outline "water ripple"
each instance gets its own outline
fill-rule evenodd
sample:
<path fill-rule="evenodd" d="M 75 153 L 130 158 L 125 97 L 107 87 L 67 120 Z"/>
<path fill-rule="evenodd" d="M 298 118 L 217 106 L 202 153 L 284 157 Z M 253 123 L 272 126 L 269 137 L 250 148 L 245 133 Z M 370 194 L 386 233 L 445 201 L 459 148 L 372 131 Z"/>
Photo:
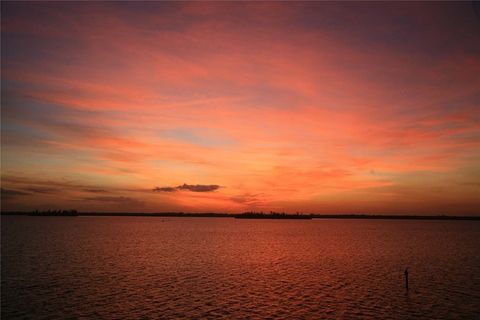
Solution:
<path fill-rule="evenodd" d="M 341 221 L 329 220 L 297 221 L 239 221 L 234 219 L 186 218 L 94 218 L 2 217 L 1 297 L 2 305 L 2 319 L 133 319 L 388 319 L 480 319 L 480 224 L 476 222 L 446 221 Z M 403 270 L 407 265 L 411 269 L 410 290 L 407 295 L 403 285 Z"/>

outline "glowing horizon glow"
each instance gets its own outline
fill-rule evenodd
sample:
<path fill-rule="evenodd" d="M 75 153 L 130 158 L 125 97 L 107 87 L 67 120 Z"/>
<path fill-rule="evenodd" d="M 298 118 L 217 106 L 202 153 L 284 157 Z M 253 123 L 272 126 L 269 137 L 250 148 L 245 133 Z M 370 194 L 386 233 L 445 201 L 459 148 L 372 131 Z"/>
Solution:
<path fill-rule="evenodd" d="M 2 2 L 2 210 L 74 209 L 85 211 L 159 212 L 163 211 L 210 212 L 273 211 L 327 213 L 439 214 L 480 214 L 480 22 L 470 3 L 274 3 L 168 3 L 26 3 Z"/>

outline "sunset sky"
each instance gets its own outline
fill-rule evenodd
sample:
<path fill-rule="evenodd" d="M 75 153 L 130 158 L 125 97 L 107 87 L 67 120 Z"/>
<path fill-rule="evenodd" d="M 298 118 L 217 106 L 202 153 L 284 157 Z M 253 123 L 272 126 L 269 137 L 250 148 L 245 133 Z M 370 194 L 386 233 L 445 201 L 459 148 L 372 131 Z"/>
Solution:
<path fill-rule="evenodd" d="M 84 211 L 160 212 L 164 211 L 207 212 L 279 211 L 317 213 L 436 214 L 480 214 L 480 13 L 471 2 L 442 3 L 210 2 L 136 2 L 34 3 L 1 1 L 1 166 L 2 210 L 73 209 Z"/>

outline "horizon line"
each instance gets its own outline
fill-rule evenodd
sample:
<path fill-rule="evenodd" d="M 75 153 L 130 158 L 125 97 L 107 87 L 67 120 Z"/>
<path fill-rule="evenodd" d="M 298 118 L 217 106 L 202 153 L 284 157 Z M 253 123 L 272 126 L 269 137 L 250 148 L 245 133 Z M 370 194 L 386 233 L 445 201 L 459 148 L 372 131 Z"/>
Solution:
<path fill-rule="evenodd" d="M 263 212 L 247 212 L 239 213 L 217 212 L 150 212 L 152 213 L 144 212 L 82 212 L 76 211 L 77 216 L 133 216 L 156 217 L 229 217 L 234 218 L 237 216 L 248 214 L 256 216 L 306 216 L 314 218 L 353 219 L 406 219 L 455 220 L 480 220 L 480 215 L 460 215 L 432 214 L 428 215 L 424 214 L 379 214 L 357 213 L 324 214 L 314 213 L 307 213 Z M 25 215 L 50 213 L 54 215 L 57 211 L 59 215 L 66 212 L 71 212 L 71 210 L 49 210 L 43 211 L 0 211 L 0 215 L 4 216 L 11 215 Z"/>

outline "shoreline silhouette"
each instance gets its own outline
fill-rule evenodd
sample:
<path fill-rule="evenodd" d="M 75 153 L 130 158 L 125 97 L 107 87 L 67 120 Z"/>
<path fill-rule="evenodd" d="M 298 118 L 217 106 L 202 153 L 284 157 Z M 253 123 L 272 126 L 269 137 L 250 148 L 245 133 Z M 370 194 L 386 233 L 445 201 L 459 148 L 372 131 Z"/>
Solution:
<path fill-rule="evenodd" d="M 464 216 L 442 215 L 397 215 L 375 214 L 305 214 L 299 213 L 293 214 L 272 212 L 268 213 L 258 212 L 247 212 L 238 214 L 228 213 L 220 213 L 202 212 L 198 213 L 170 212 L 145 213 L 141 212 L 79 212 L 75 210 L 49 210 L 45 211 L 2 211 L 0 214 L 4 216 L 18 215 L 43 217 L 44 216 L 59 216 L 63 217 L 68 216 L 74 217 L 81 216 L 107 216 L 130 217 L 193 217 L 206 218 L 210 217 L 221 218 L 250 219 L 298 219 L 302 220 L 323 219 L 369 219 L 373 220 L 377 219 L 392 220 L 473 220 L 480 221 L 480 216 Z"/>

